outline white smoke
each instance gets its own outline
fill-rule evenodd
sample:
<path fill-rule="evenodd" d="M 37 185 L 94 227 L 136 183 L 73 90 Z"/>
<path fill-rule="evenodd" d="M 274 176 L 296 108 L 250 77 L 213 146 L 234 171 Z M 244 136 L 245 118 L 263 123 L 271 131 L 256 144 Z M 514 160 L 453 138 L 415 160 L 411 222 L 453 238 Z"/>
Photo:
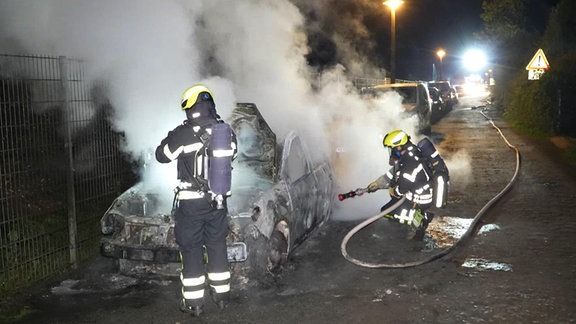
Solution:
<path fill-rule="evenodd" d="M 445 157 L 445 161 L 450 173 L 451 184 L 457 185 L 459 189 L 465 189 L 472 180 L 471 167 L 471 159 L 467 151 L 463 150 L 459 150 L 447 157 Z"/>
<path fill-rule="evenodd" d="M 235 102 L 255 102 L 281 141 L 291 128 L 303 134 L 316 158 L 327 156 L 335 160 L 338 190 L 345 191 L 365 186 L 387 170 L 388 156 L 381 143 L 383 134 L 400 127 L 414 134 L 414 122 L 400 119 L 400 97 L 394 94 L 380 99 L 376 104 L 361 99 L 352 85 L 346 79 L 346 71 L 340 66 L 324 73 L 314 90 L 305 57 L 308 51 L 302 14 L 287 0 L 262 1 L 188 0 L 3 0 L 0 4 L 0 48 L 26 53 L 74 57 L 84 59 L 89 65 L 91 78 L 107 81 L 111 88 L 110 99 L 115 108 L 114 127 L 126 134 L 126 151 L 136 157 L 145 156 L 152 157 L 143 170 L 145 180 L 168 193 L 173 184 L 166 179 L 175 179 L 173 164 L 160 168 L 151 154 L 162 138 L 185 118 L 179 107 L 180 94 L 194 83 L 204 83 L 213 91 L 219 113 L 224 119 L 229 115 Z M 388 197 L 374 194 L 348 202 L 337 203 L 335 218 L 344 218 L 348 215 L 373 216 Z M 360 57 L 354 70 L 363 65 Z"/>

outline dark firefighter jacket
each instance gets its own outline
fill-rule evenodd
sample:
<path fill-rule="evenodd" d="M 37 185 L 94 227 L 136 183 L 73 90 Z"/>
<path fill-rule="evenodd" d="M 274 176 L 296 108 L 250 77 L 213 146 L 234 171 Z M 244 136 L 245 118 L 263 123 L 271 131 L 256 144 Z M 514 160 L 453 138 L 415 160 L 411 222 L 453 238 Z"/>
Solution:
<path fill-rule="evenodd" d="M 195 119 L 193 122 L 187 120 L 173 130 L 169 132 L 167 136 L 156 149 L 156 159 L 161 163 L 167 163 L 177 159 L 177 177 L 181 184 L 185 185 L 181 189 L 193 191 L 207 191 L 207 172 L 206 168 L 207 162 L 206 147 L 204 131 L 211 134 L 211 126 L 219 121 L 214 120 L 197 123 Z M 232 132 L 232 147 L 235 156 L 237 149 L 236 135 Z"/>
<path fill-rule="evenodd" d="M 388 172 L 376 180 L 380 188 L 394 187 L 394 193 L 398 196 L 404 196 L 411 201 L 420 204 L 427 204 L 432 203 L 432 182 L 431 177 L 428 173 L 419 156 L 419 150 L 415 145 L 411 144 L 406 146 L 406 151 L 402 156 Z"/>

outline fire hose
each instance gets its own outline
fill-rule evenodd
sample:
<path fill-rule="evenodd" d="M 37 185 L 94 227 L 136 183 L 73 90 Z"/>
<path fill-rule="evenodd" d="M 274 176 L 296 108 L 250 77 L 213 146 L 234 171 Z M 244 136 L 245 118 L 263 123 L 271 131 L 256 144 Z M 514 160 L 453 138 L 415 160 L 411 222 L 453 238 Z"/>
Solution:
<path fill-rule="evenodd" d="M 403 203 L 405 196 L 393 205 L 359 224 L 349 231 L 342 241 L 341 246 L 341 252 L 345 259 L 361 267 L 386 269 L 399 268 L 407 268 L 422 265 L 444 257 L 452 252 L 470 237 L 473 235 L 481 219 L 493 205 L 495 205 L 511 188 L 516 181 L 520 170 L 520 153 L 517 147 L 513 146 L 507 139 L 502 132 L 484 112 L 480 112 L 498 132 L 500 136 L 509 147 L 515 151 L 516 159 L 516 166 L 515 171 L 511 179 L 504 188 L 483 206 L 474 217 L 468 229 L 453 245 L 448 248 L 438 252 L 425 259 L 410 262 L 400 263 L 372 263 L 359 260 L 352 257 L 347 253 L 346 246 L 351 237 L 364 228 L 395 209 Z M 338 196 L 339 200 L 341 200 L 363 194 L 367 190 L 362 188 Z"/>

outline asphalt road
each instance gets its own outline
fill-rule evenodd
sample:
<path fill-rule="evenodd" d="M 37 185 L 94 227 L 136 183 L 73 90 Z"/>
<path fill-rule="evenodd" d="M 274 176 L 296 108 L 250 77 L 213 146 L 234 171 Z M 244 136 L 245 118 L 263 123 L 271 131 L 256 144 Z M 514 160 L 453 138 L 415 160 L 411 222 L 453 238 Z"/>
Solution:
<path fill-rule="evenodd" d="M 179 282 L 168 278 L 135 278 L 118 275 L 109 259 L 96 258 L 65 278 L 30 291 L 22 303 L 30 313 L 19 323 L 361 323 L 576 323 L 576 219 L 573 215 L 576 205 L 576 183 L 548 150 L 543 150 L 540 145 L 515 134 L 490 108 L 485 113 L 498 125 L 511 144 L 518 148 L 522 157 L 519 177 L 509 193 L 481 218 L 484 227 L 447 256 L 420 266 L 395 269 L 367 269 L 347 261 L 340 253 L 341 240 L 358 222 L 330 222 L 312 235 L 292 256 L 290 265 L 279 279 L 263 278 L 262 282 L 235 280 L 230 304 L 222 312 L 209 303 L 202 317 L 193 318 L 178 311 Z M 462 103 L 433 126 L 431 135 L 451 169 L 452 183 L 448 207 L 438 211 L 433 224 L 445 236 L 449 225 L 460 222 L 465 228 L 487 202 L 505 187 L 514 174 L 516 161 L 514 150 L 507 146 L 479 109 L 470 108 L 477 101 L 462 99 Z M 406 240 L 404 229 L 385 220 L 378 220 L 352 238 L 347 251 L 356 258 L 369 261 L 399 263 L 425 259 L 444 250 L 438 246 L 430 252 L 426 243 Z"/>

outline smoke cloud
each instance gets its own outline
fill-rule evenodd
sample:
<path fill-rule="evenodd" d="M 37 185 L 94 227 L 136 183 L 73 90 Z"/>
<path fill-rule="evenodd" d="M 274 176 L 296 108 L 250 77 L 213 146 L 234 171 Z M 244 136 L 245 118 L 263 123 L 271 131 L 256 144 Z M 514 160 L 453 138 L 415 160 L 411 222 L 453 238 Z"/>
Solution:
<path fill-rule="evenodd" d="M 110 88 L 109 98 L 115 109 L 113 126 L 126 134 L 126 151 L 136 158 L 147 156 L 151 159 L 142 169 L 142 175 L 148 184 L 170 195 L 175 179 L 175 165 L 159 165 L 150 154 L 168 132 L 186 118 L 179 108 L 180 94 L 194 83 L 204 83 L 213 91 L 218 111 L 223 118 L 229 116 L 235 102 L 255 102 L 281 141 L 290 130 L 295 129 L 303 136 L 316 159 L 330 157 L 335 167 L 338 190 L 343 191 L 365 186 L 387 170 L 388 153 L 382 147 L 382 136 L 392 129 L 401 128 L 414 134 L 415 121 L 400 119 L 400 96 L 393 94 L 369 102 L 361 98 L 347 76 L 374 70 L 370 59 L 363 56 L 364 50 L 346 41 L 345 26 L 338 26 L 333 34 L 322 34 L 339 52 L 330 68 L 319 73 L 308 64 L 309 58 L 319 53 L 310 53 L 308 31 L 320 31 L 318 23 L 305 18 L 305 1 L 276 0 L 272 1 L 250 0 L 238 1 L 160 0 L 5 0 L 0 3 L 0 48 L 12 54 L 20 53 L 76 57 L 88 62 L 90 79 L 106 81 Z M 335 219 L 370 217 L 375 214 L 388 198 L 384 192 L 336 204 Z M 317 14 L 335 15 L 314 1 L 308 9 Z M 356 36 L 366 34 L 363 25 L 355 25 Z M 369 48 L 375 45 L 367 41 L 365 46 Z"/>
<path fill-rule="evenodd" d="M 466 150 L 460 150 L 448 157 L 445 157 L 445 161 L 449 169 L 450 173 L 451 183 L 457 183 L 463 190 L 467 187 L 472 180 L 471 167 L 471 159 Z"/>

